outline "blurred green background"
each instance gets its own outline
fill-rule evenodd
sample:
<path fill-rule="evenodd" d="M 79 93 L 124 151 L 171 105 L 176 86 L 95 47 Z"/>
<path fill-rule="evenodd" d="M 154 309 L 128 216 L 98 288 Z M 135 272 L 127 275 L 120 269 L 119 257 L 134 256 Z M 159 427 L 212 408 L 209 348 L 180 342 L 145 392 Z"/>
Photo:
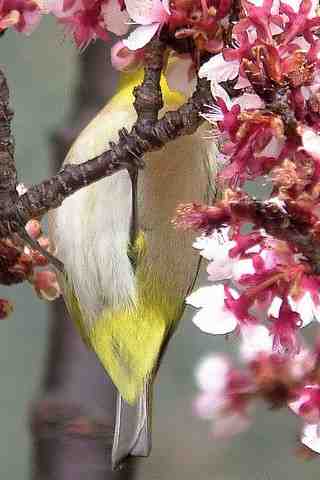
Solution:
<path fill-rule="evenodd" d="M 151 457 L 140 462 L 136 478 L 143 480 L 193 479 L 206 480 L 267 480 L 285 478 L 310 480 L 317 477 L 320 469 L 319 459 L 305 464 L 293 456 L 299 427 L 293 416 L 286 412 L 268 412 L 262 407 L 255 412 L 256 423 L 249 432 L 237 437 L 229 445 L 212 439 L 209 425 L 192 416 L 192 400 L 196 392 L 193 377 L 194 366 L 204 353 L 218 350 L 233 352 L 235 341 L 204 335 L 193 326 L 187 311 L 186 318 L 170 346 L 161 369 L 156 388 L 153 448 Z M 1 67 L 5 69 L 10 84 L 12 104 L 15 111 L 14 132 L 16 139 L 16 155 L 20 178 L 26 185 L 40 181 L 48 175 L 49 167 L 48 138 L 54 129 L 64 121 L 69 110 L 76 78 L 78 54 L 75 48 L 53 21 L 47 18 L 30 38 L 11 32 L 1 38 Z M 13 288 L 2 288 L 1 296 L 14 300 L 16 308 L 10 319 L 0 324 L 0 479 L 23 480 L 29 478 L 30 446 L 28 428 L 28 415 L 31 402 L 37 395 L 44 366 L 47 341 L 47 305 L 36 298 L 28 284 Z"/>

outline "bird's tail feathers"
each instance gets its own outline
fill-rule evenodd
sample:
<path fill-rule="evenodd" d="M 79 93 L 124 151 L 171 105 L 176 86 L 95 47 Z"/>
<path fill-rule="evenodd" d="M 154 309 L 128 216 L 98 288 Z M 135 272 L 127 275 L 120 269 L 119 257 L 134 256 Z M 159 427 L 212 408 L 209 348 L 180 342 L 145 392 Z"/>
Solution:
<path fill-rule="evenodd" d="M 135 405 L 129 405 L 118 392 L 116 414 L 115 429 L 112 454 L 112 466 L 115 470 L 129 456 L 139 456 L 146 457 L 150 454 L 151 446 L 151 414 L 152 392 L 152 387 L 151 383 L 146 383 L 142 393 Z"/>

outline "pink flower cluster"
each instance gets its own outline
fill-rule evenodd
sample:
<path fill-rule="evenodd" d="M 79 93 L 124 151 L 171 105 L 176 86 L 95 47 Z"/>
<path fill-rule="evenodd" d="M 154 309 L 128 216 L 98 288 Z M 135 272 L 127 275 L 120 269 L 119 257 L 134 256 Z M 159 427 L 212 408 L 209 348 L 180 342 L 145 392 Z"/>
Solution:
<path fill-rule="evenodd" d="M 210 261 L 207 268 L 208 278 L 214 285 L 200 288 L 188 297 L 187 302 L 200 309 L 193 320 L 205 333 L 218 334 L 226 334 L 235 330 L 240 331 L 248 326 L 264 323 L 272 336 L 274 351 L 292 353 L 298 352 L 300 348 L 299 329 L 315 320 L 320 322 L 320 277 L 310 273 L 310 267 L 305 258 L 286 242 L 267 235 L 263 230 L 257 230 L 244 234 L 226 227 L 215 231 L 211 234 L 198 238 L 193 247 L 200 249 L 202 256 Z"/>
<path fill-rule="evenodd" d="M 314 452 L 320 453 L 320 438 L 319 433 L 320 425 L 319 350 L 318 346 L 312 351 L 303 346 L 298 354 L 291 356 L 274 352 L 268 330 L 263 326 L 247 326 L 240 336 L 240 356 L 243 364 L 241 368 L 233 366 L 229 359 L 221 355 L 211 355 L 201 361 L 196 372 L 196 379 L 199 389 L 199 393 L 194 402 L 194 410 L 199 417 L 212 422 L 214 436 L 225 437 L 239 433 L 245 430 L 250 426 L 254 403 L 258 399 L 263 399 L 272 409 L 286 406 L 292 412 L 300 416 L 304 422 L 301 438 L 302 447 L 298 451 L 310 455 Z"/>
<path fill-rule="evenodd" d="M 310 448 L 320 453 L 319 380 L 319 353 L 308 353 L 308 363 L 298 363 L 306 355 L 300 328 L 320 320 L 320 281 L 318 257 L 306 247 L 310 241 L 315 249 L 319 243 L 320 212 L 319 208 L 320 180 L 320 43 L 318 36 L 320 18 L 317 14 L 318 2 L 314 0 L 241 0 L 240 18 L 232 28 L 231 41 L 200 67 L 199 76 L 210 80 L 215 106 L 202 114 L 213 126 L 213 134 L 218 140 L 220 169 L 218 182 L 223 198 L 213 206 L 193 205 L 181 206 L 175 221 L 183 227 L 198 229 L 203 232 L 193 245 L 208 262 L 207 268 L 209 284 L 192 293 L 186 301 L 197 309 L 193 321 L 202 331 L 212 334 L 229 334 L 235 331 L 244 342 L 257 342 L 244 375 L 223 363 L 225 372 L 222 390 L 204 389 L 197 406 L 203 416 L 209 409 L 219 431 L 221 421 L 226 421 L 226 413 L 236 421 L 235 432 L 247 423 L 247 407 L 258 394 L 268 399 L 260 378 L 268 378 L 268 396 L 280 381 L 286 385 L 284 402 L 306 422 L 301 441 Z M 274 223 L 281 217 L 281 229 L 272 229 L 272 216 L 267 222 L 258 216 L 246 191 L 248 181 L 257 181 L 260 177 L 271 184 L 271 193 L 268 199 L 261 203 L 266 211 L 275 212 Z M 230 378 L 241 378 L 240 390 L 230 389 Z M 299 364 L 300 378 L 293 378 L 291 369 Z M 261 340 L 263 331 L 263 354 L 257 349 Z"/>
<path fill-rule="evenodd" d="M 202 52 L 217 53 L 223 48 L 223 31 L 229 15 L 233 0 L 73 0 L 3 0 L 0 4 L 0 32 L 12 26 L 17 30 L 29 34 L 38 24 L 42 14 L 53 14 L 61 24 L 65 26 L 67 33 L 72 35 L 78 48 L 83 49 L 92 41 L 99 39 L 108 41 L 110 32 L 118 36 L 125 36 L 133 25 L 128 37 L 116 43 L 111 52 L 113 64 L 119 70 L 132 70 L 143 64 L 145 47 L 155 35 L 160 35 L 163 30 L 175 40 L 189 40 L 193 42 L 194 48 L 184 54 L 179 54 L 180 62 L 175 62 L 175 66 L 172 71 L 169 61 L 168 76 L 173 78 L 173 82 L 177 83 L 177 78 L 188 85 L 184 90 L 190 90 L 189 85 L 195 76 L 193 67 L 199 65 L 199 56 Z"/>
<path fill-rule="evenodd" d="M 39 297 L 48 300 L 53 300 L 60 296 L 60 288 L 58 284 L 56 274 L 48 268 L 48 259 L 38 251 L 26 246 L 25 242 L 17 235 L 11 239 L 6 239 L 0 240 L 0 283 L 6 285 L 10 285 L 28 281 L 33 287 Z M 49 250 L 49 242 L 48 238 L 42 235 L 41 226 L 38 220 L 30 220 L 26 226 L 26 231 L 30 237 L 37 241 L 44 250 Z M 8 300 L 0 299 L 0 319 L 6 318 L 11 313 L 13 306 Z"/>
<path fill-rule="evenodd" d="M 29 247 L 19 235 L 14 235 L 11 239 L 0 239 L 0 283 L 4 285 L 11 285 L 27 281 L 32 285 L 37 295 L 41 298 L 49 301 L 54 300 L 60 296 L 60 289 L 56 275 L 52 270 L 48 269 L 48 258 L 39 251 Z M 50 247 L 48 238 L 43 235 L 40 222 L 35 219 L 28 221 L 25 228 L 26 232 L 31 239 L 37 242 L 44 251 L 50 252 Z M 0 320 L 9 316 L 13 309 L 13 305 L 9 300 L 0 298 Z M 21 195 L 27 191 L 23 184 L 19 184 L 17 187 L 18 194 Z"/>
<path fill-rule="evenodd" d="M 41 13 L 42 11 L 40 3 L 36 0 L 1 0 L 0 5 L 0 31 L 4 31 L 6 29 L 11 27 L 15 28 L 18 32 L 22 32 L 29 35 L 37 26 L 40 21 Z"/>

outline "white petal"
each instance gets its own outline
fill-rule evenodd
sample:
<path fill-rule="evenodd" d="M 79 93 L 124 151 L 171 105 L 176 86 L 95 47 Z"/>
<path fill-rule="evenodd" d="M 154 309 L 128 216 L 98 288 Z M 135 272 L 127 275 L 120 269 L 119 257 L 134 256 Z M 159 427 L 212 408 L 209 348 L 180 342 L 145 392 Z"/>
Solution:
<path fill-rule="evenodd" d="M 165 11 L 166 11 L 168 15 L 171 15 L 170 6 L 170 0 L 162 0 L 163 7 Z"/>
<path fill-rule="evenodd" d="M 187 297 L 186 302 L 187 303 L 199 308 L 203 306 L 195 315 L 192 320 L 195 325 L 201 330 L 206 333 L 213 334 L 226 334 L 231 332 L 237 327 L 237 320 L 233 313 L 225 307 L 225 299 L 224 286 L 219 284 L 200 288 Z M 237 298 L 238 294 L 235 290 L 230 289 L 232 295 Z"/>
<path fill-rule="evenodd" d="M 299 10 L 300 5 L 301 1 L 302 0 L 282 0 L 282 2 L 287 4 L 288 5 L 297 13 Z"/>
<path fill-rule="evenodd" d="M 273 349 L 273 338 L 270 334 L 269 330 L 265 326 L 261 325 L 255 326 L 247 326 L 241 328 L 241 335 L 242 339 L 240 347 L 240 354 L 243 359 L 248 362 L 252 360 L 256 357 L 258 353 L 264 352 L 271 353 Z"/>
<path fill-rule="evenodd" d="M 303 327 L 311 323 L 314 317 L 315 306 L 311 296 L 310 292 L 306 292 L 300 299 L 295 300 L 291 297 L 288 298 L 289 303 L 293 311 L 297 312 L 299 314 L 302 321 L 302 327 Z"/>
<path fill-rule="evenodd" d="M 233 104 L 231 99 L 228 93 L 227 92 L 220 84 L 213 80 L 211 80 L 211 91 L 214 98 L 221 98 L 224 102 L 229 111 L 231 109 Z"/>
<path fill-rule="evenodd" d="M 280 155 L 282 149 L 284 144 L 284 140 L 276 138 L 277 137 L 272 137 L 272 138 L 264 148 L 264 149 L 259 152 L 256 152 L 255 155 L 257 157 L 266 156 L 270 156 L 276 158 Z"/>
<path fill-rule="evenodd" d="M 264 262 L 265 268 L 269 270 L 273 268 L 277 265 L 277 258 L 274 251 L 269 248 L 265 248 L 261 251 L 260 255 Z"/>
<path fill-rule="evenodd" d="M 264 103 L 258 95 L 254 94 L 244 93 L 244 94 L 236 98 L 233 103 L 239 105 L 241 109 L 241 110 L 250 109 L 260 109 L 264 107 L 265 105 Z"/>
<path fill-rule="evenodd" d="M 249 4 L 250 3 L 258 7 L 261 7 L 263 5 L 264 1 L 265 0 L 249 0 Z"/>
<path fill-rule="evenodd" d="M 128 13 L 132 20 L 140 24 L 145 25 L 150 23 L 149 18 L 151 14 L 153 5 L 153 0 L 125 0 L 125 5 Z"/>
<path fill-rule="evenodd" d="M 272 36 L 276 35 L 280 35 L 283 31 L 283 30 L 280 26 L 276 24 L 271 22 L 270 24 L 270 28 L 271 34 Z"/>
<path fill-rule="evenodd" d="M 312 450 L 318 453 L 320 453 L 320 428 L 319 424 L 306 424 L 303 428 L 303 430 L 301 440 L 302 444 L 303 444 Z"/>
<path fill-rule="evenodd" d="M 123 40 L 123 44 L 130 50 L 134 51 L 142 48 L 151 40 L 156 33 L 159 27 L 158 22 L 153 24 L 140 26 L 136 28 L 133 32 L 131 32 L 127 39 Z"/>
<path fill-rule="evenodd" d="M 205 391 L 209 391 L 217 393 L 222 391 L 226 385 L 226 377 L 228 373 L 230 368 L 229 363 L 227 359 L 221 355 L 211 355 L 207 357 L 202 359 L 196 369 L 195 373 L 195 377 L 198 385 L 201 389 Z"/>
<path fill-rule="evenodd" d="M 237 82 L 234 87 L 236 89 L 241 89 L 246 88 L 251 86 L 251 84 L 248 79 L 240 75 L 237 81 Z"/>
<path fill-rule="evenodd" d="M 252 253 L 259 253 L 261 249 L 260 245 L 258 244 L 257 244 L 253 246 L 248 249 L 247 249 L 245 253 L 249 254 Z"/>
<path fill-rule="evenodd" d="M 302 0 L 282 0 L 283 3 L 286 3 L 297 13 L 299 10 Z M 308 15 L 308 19 L 309 18 L 315 17 L 318 6 L 318 0 L 312 0 L 312 3 L 310 11 Z"/>
<path fill-rule="evenodd" d="M 252 26 L 248 28 L 247 31 L 249 43 L 252 44 L 257 40 L 257 34 L 256 29 Z"/>
<path fill-rule="evenodd" d="M 273 0 L 272 9 L 271 7 L 271 12 L 273 15 L 277 15 L 279 12 L 280 4 L 280 0 Z M 251 4 L 255 5 L 255 6 L 259 7 L 263 6 L 264 0 L 249 0 Z"/>
<path fill-rule="evenodd" d="M 224 58 L 222 53 L 214 56 L 207 62 L 203 64 L 199 71 L 199 77 L 201 78 L 205 77 L 209 80 L 212 80 L 219 83 L 223 81 L 231 80 L 237 77 L 239 73 L 239 61 L 226 61 Z"/>
<path fill-rule="evenodd" d="M 300 396 L 295 400 L 288 403 L 289 408 L 297 415 L 304 418 L 305 421 L 312 424 L 319 422 L 319 411 L 316 405 L 314 405 L 309 409 L 308 407 L 307 411 L 300 411 L 302 405 L 310 400 L 310 396 L 312 393 L 312 389 L 317 389 L 318 387 L 314 385 L 306 385 L 304 390 Z"/>
<path fill-rule="evenodd" d="M 192 245 L 195 249 L 201 250 L 207 247 L 209 242 L 210 242 L 210 237 L 203 235 L 201 236 L 196 238 Z"/>
<path fill-rule="evenodd" d="M 212 306 L 204 308 L 197 312 L 192 321 L 199 329 L 205 333 L 216 335 L 225 334 L 232 333 L 230 332 L 234 331 L 237 325 L 237 321 L 234 315 L 230 311 Z"/>
<path fill-rule="evenodd" d="M 239 260 L 233 263 L 233 271 L 232 269 L 233 274 L 233 278 L 237 281 L 244 275 L 249 274 L 253 275 L 255 272 L 252 259 L 242 259 L 244 260 Z"/>
<path fill-rule="evenodd" d="M 229 252 L 235 245 L 234 241 L 225 240 L 223 232 L 220 236 L 219 231 L 215 236 L 207 237 L 207 241 L 202 250 L 201 255 L 208 260 L 210 260 L 229 257 Z"/>
<path fill-rule="evenodd" d="M 314 367 L 315 358 L 313 354 L 311 354 L 304 346 L 299 352 L 299 353 L 293 356 L 290 363 L 290 374 L 295 380 L 299 381 L 306 376 L 306 373 L 310 372 Z"/>
<path fill-rule="evenodd" d="M 110 0 L 106 3 L 103 3 L 101 9 L 104 18 L 104 22 L 107 28 L 107 30 L 117 35 L 125 35 L 128 31 L 129 26 L 128 23 L 129 17 L 126 11 L 121 11 L 118 0 Z"/>
<path fill-rule="evenodd" d="M 302 137 L 303 148 L 309 153 L 316 158 L 320 158 L 320 135 L 316 134 L 312 129 L 308 128 L 304 128 L 303 132 Z"/>
<path fill-rule="evenodd" d="M 282 298 L 275 296 L 268 310 L 268 316 L 272 316 L 273 317 L 278 318 L 280 309 L 282 302 Z"/>
<path fill-rule="evenodd" d="M 278 197 L 279 196 L 274 196 L 266 201 L 265 204 L 270 205 L 275 205 L 283 212 L 281 213 L 287 214 L 286 206 L 285 202 Z"/>
<path fill-rule="evenodd" d="M 320 305 L 316 305 L 315 303 L 314 310 L 314 314 L 316 321 L 320 322 Z"/>
<path fill-rule="evenodd" d="M 26 193 L 28 189 L 26 187 L 23 183 L 19 183 L 18 185 L 17 183 L 16 190 L 19 196 L 21 196 L 25 193 Z"/>
<path fill-rule="evenodd" d="M 299 47 L 299 51 L 300 49 L 303 50 L 304 52 L 308 52 L 310 48 L 310 44 L 305 38 L 301 36 L 302 37 L 296 37 L 294 40 L 294 44 L 297 44 Z"/>
<path fill-rule="evenodd" d="M 197 308 L 200 308 L 211 304 L 212 300 L 213 286 L 206 286 L 200 288 L 189 295 L 186 299 L 186 303 L 193 306 Z"/>
<path fill-rule="evenodd" d="M 305 394 L 304 395 L 300 395 L 296 400 L 288 402 L 288 406 L 295 414 L 299 416 L 300 412 L 300 409 L 303 403 L 305 403 L 308 399 L 309 401 L 309 396 Z"/>
<path fill-rule="evenodd" d="M 206 420 L 212 420 L 215 416 L 217 412 L 220 409 L 223 402 L 223 398 L 221 398 L 210 392 L 201 392 L 196 398 L 194 404 L 194 410 L 196 415 L 200 418 Z"/>
<path fill-rule="evenodd" d="M 216 282 L 233 278 L 233 267 L 234 261 L 228 256 L 222 257 L 218 258 L 210 263 L 207 268 L 208 275 L 208 279 L 213 282 Z"/>
<path fill-rule="evenodd" d="M 196 77 L 190 78 L 190 70 L 193 64 L 193 63 L 190 57 L 184 58 L 180 57 L 180 58 L 175 57 L 170 63 L 169 61 L 165 74 L 169 88 L 174 91 L 178 91 L 185 95 L 189 98 L 193 93 L 196 86 Z"/>

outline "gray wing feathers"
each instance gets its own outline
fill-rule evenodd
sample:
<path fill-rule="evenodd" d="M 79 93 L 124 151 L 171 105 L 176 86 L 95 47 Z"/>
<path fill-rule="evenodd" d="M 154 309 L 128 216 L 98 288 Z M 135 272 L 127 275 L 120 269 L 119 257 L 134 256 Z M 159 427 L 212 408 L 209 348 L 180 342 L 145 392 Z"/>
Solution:
<path fill-rule="evenodd" d="M 117 395 L 116 417 L 114 439 L 112 453 L 112 466 L 114 470 L 123 462 L 128 455 L 145 457 L 149 455 L 151 448 L 151 413 L 150 409 L 151 405 L 151 385 L 146 384 L 143 393 L 135 405 L 130 405 L 125 402 L 119 393 Z"/>

